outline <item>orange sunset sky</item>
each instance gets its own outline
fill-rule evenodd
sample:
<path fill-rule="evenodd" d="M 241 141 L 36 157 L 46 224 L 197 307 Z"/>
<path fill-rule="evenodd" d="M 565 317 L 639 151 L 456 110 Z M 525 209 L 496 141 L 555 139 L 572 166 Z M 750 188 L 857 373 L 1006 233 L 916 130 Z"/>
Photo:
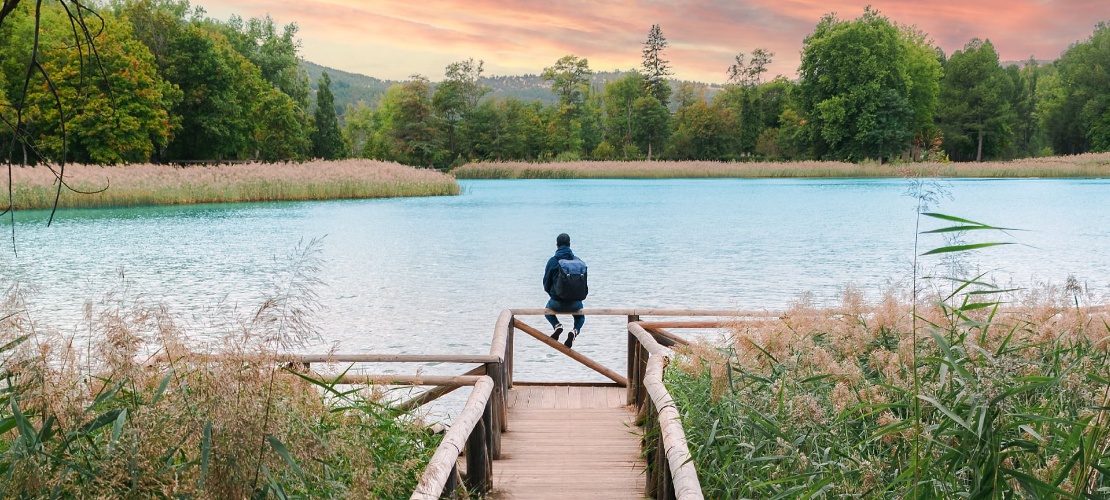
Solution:
<path fill-rule="evenodd" d="M 321 65 L 381 78 L 400 80 L 418 72 L 434 81 L 442 80 L 446 64 L 472 57 L 485 61 L 485 75 L 537 74 L 567 53 L 587 58 L 594 71 L 639 68 L 642 45 L 652 24 L 659 24 L 670 46 L 665 52 L 676 78 L 723 84 L 726 70 L 737 53 L 763 47 L 775 53 L 767 78 L 779 74 L 795 78 L 803 40 L 823 15 L 834 11 L 842 20 L 858 17 L 868 3 L 844 1 L 784 0 L 721 1 L 709 0 L 545 0 L 406 0 L 202 0 L 193 4 L 203 7 L 210 17 L 226 20 L 234 13 L 246 18 L 270 14 L 278 24 L 298 23 L 303 58 Z M 871 2 L 871 6 L 896 23 L 915 25 L 926 33 L 948 54 L 960 49 L 973 37 L 991 39 L 1003 60 L 1055 59 L 1072 43 L 1088 38 L 1099 21 L 1110 21 L 1110 0 L 946 0 L 920 1 L 896 0 Z"/>

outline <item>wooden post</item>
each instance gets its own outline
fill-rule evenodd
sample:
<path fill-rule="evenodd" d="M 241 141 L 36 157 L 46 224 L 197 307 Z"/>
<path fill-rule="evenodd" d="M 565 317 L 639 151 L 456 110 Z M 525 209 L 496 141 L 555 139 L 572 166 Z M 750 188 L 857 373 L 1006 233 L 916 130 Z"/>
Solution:
<path fill-rule="evenodd" d="M 444 487 L 443 493 L 441 494 L 441 498 L 455 498 L 455 493 L 459 487 L 459 475 L 457 463 L 451 470 Z"/>
<path fill-rule="evenodd" d="M 643 432 L 644 437 L 642 446 L 646 467 L 645 475 L 646 479 L 645 496 L 653 499 L 658 497 L 657 493 L 659 489 L 657 470 L 659 466 L 658 463 L 658 449 L 656 443 L 661 441 L 660 431 L 658 423 L 652 410 L 653 406 L 650 401 L 643 406 Z"/>
<path fill-rule="evenodd" d="M 490 431 L 491 454 L 493 459 L 500 459 L 501 447 L 501 433 L 503 429 L 503 420 L 505 416 L 504 408 L 505 396 L 503 382 L 503 363 L 486 363 L 485 368 L 486 374 L 491 377 L 494 383 L 492 392 L 490 402 L 487 406 L 492 408 L 491 414 Z"/>
<path fill-rule="evenodd" d="M 650 353 L 647 348 L 642 343 L 638 343 L 637 370 L 637 379 L 639 383 L 637 387 L 636 400 L 636 405 L 643 405 L 648 398 L 645 380 Z"/>
<path fill-rule="evenodd" d="M 513 386 L 513 362 L 514 358 L 515 316 L 509 321 L 508 330 L 506 352 L 506 370 L 507 374 L 506 379 L 506 387 L 511 389 Z"/>
<path fill-rule="evenodd" d="M 484 494 L 489 491 L 488 484 L 490 478 L 487 471 L 490 466 L 488 458 L 487 435 L 489 412 L 488 401 L 482 416 L 472 430 L 467 440 L 465 451 L 467 470 L 466 484 L 469 491 L 480 494 Z"/>
<path fill-rule="evenodd" d="M 637 346 L 638 342 L 635 336 L 629 330 L 628 334 L 627 357 L 626 367 L 628 384 L 626 394 L 626 403 L 631 406 L 636 404 L 636 396 L 639 385 L 643 382 L 635 378 L 635 373 Z M 639 321 L 639 315 L 627 315 L 627 323 Z"/>

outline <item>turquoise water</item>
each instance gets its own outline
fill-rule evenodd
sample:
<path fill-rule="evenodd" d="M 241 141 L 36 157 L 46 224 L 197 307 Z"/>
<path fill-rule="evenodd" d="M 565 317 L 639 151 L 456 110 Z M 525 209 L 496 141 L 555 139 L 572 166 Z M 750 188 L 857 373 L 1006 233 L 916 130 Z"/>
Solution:
<path fill-rule="evenodd" d="M 59 211 L 51 228 L 45 226 L 45 212 L 17 212 L 14 250 L 9 240 L 0 252 L 4 274 L 33 287 L 32 303 L 40 323 L 80 336 L 83 302 L 118 288 L 122 272 L 132 295 L 163 303 L 185 318 L 209 313 L 219 305 L 248 311 L 258 306 L 271 277 L 301 240 L 322 238 L 319 297 L 326 309 L 314 318 L 324 337 L 311 351 L 334 347 L 339 352 L 486 353 L 496 317 L 503 308 L 537 308 L 545 302 L 540 275 L 559 231 L 571 234 L 573 249 L 591 266 L 589 307 L 784 309 L 808 291 L 817 305 L 834 304 L 848 283 L 872 298 L 910 280 L 914 249 L 915 199 L 906 195 L 907 180 L 570 180 L 462 181 L 462 196 L 422 198 Z M 1020 243 L 977 252 L 962 264 L 970 271 L 993 271 L 995 281 L 1026 286 L 1046 282 L 1059 284 L 1072 274 L 1102 299 L 1110 289 L 1110 212 L 1104 207 L 1110 180 L 959 180 L 945 182 L 951 196 L 934 209 L 985 223 L 1024 230 L 990 237 Z M 533 340 L 518 340 L 518 379 L 551 378 L 594 380 L 598 377 Z M 618 318 L 589 318 L 576 348 L 622 371 L 625 337 Z M 938 258 L 925 258 L 923 274 L 943 273 L 946 268 Z M 943 245 L 939 236 L 925 236 L 921 248 Z M 548 330 L 540 317 L 529 322 Z"/>

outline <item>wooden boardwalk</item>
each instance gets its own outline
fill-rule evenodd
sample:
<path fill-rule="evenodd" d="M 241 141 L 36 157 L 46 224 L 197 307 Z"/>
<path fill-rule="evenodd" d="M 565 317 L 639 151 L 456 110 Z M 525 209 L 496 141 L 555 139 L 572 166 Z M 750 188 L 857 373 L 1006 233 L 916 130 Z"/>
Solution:
<path fill-rule="evenodd" d="M 506 394 L 509 428 L 502 436 L 501 457 L 493 465 L 493 490 L 489 497 L 497 499 L 573 499 L 578 498 L 643 499 L 645 482 L 644 470 L 645 464 L 640 452 L 640 429 L 634 425 L 634 414 L 626 405 L 626 388 L 613 386 L 547 386 L 518 384 Z"/>

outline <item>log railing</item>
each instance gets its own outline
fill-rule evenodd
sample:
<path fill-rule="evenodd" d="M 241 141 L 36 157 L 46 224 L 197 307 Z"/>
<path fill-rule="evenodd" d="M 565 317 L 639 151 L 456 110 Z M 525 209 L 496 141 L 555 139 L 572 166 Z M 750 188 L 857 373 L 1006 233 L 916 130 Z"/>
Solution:
<path fill-rule="evenodd" d="M 542 309 L 505 309 L 498 316 L 488 355 L 399 354 L 367 354 L 289 355 L 279 358 L 287 369 L 301 372 L 316 379 L 338 384 L 432 385 L 432 389 L 395 405 L 410 411 L 461 387 L 471 386 L 472 390 L 464 407 L 446 433 L 425 470 L 411 499 L 429 499 L 455 495 L 464 484 L 468 494 L 486 495 L 492 488 L 492 462 L 501 455 L 501 434 L 509 429 L 506 393 L 514 384 L 514 333 L 519 330 L 599 373 L 627 391 L 627 403 L 635 407 L 644 425 L 643 446 L 648 463 L 647 492 L 650 498 L 702 499 L 702 493 L 676 407 L 662 381 L 662 375 L 670 356 L 669 346 L 687 344 L 686 340 L 670 332 L 669 328 L 716 328 L 728 326 L 729 321 L 640 321 L 644 317 L 768 317 L 770 313 L 727 310 L 645 309 L 583 309 L 579 314 L 599 316 L 625 316 L 627 320 L 628 350 L 625 376 L 567 347 L 519 319 L 523 316 L 540 316 L 556 312 Z M 411 363 L 433 362 L 478 365 L 458 375 L 353 374 L 345 372 L 335 375 L 317 373 L 312 365 L 342 363 Z M 466 478 L 462 480 L 456 465 L 460 454 L 465 454 Z M 169 360 L 156 357 L 150 363 L 161 363 Z"/>

